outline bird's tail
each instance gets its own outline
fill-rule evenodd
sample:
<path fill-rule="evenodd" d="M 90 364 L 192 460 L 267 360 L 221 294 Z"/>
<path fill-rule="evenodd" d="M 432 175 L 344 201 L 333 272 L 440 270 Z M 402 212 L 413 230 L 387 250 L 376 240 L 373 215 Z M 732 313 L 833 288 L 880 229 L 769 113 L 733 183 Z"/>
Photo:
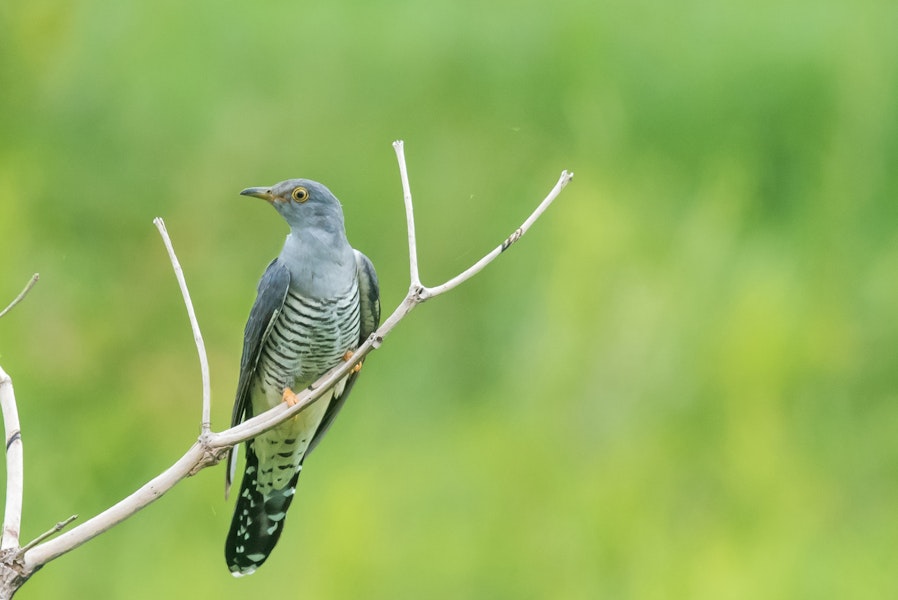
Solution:
<path fill-rule="evenodd" d="M 296 472 L 285 488 L 278 490 L 272 490 L 263 495 L 257 488 L 258 468 L 258 459 L 253 449 L 253 441 L 247 444 L 246 466 L 230 529 L 225 543 L 225 555 L 228 566 L 232 574 L 237 577 L 252 574 L 267 558 L 276 544 L 282 532 L 287 509 L 292 501 L 300 471 Z"/>

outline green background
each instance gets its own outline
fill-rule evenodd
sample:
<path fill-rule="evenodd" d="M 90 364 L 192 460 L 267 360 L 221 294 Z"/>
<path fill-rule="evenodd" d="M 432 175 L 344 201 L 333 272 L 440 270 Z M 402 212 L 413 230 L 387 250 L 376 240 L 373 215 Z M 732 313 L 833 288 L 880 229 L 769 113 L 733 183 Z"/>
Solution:
<path fill-rule="evenodd" d="M 42 278 L 25 302 L 0 321 L 0 363 L 14 378 L 25 442 L 24 542 L 75 512 L 87 519 L 170 465 L 196 438 L 200 413 L 200 373 L 184 307 L 152 217 L 164 216 L 187 276 L 211 361 L 214 428 L 228 424 L 245 321 L 259 276 L 284 239 L 286 226 L 266 204 L 236 195 L 240 189 L 302 175 L 325 182 L 344 203 L 349 237 L 378 267 L 386 312 L 399 302 L 408 286 L 402 192 L 390 142 L 404 138 L 417 210 L 423 280 L 436 285 L 475 261 L 519 225 L 567 168 L 577 177 L 526 238 L 474 280 L 415 311 L 371 358 L 339 422 L 306 467 L 284 536 L 270 561 L 253 577 L 233 580 L 221 554 L 233 504 L 223 501 L 223 467 L 205 470 L 124 524 L 47 566 L 21 591 L 20 598 L 544 598 L 898 598 L 898 93 L 898 5 L 894 2 L 631 2 L 564 0 L 550 3 L 378 0 L 367 2 L 134 2 L 31 0 L 0 4 L 0 304 L 5 305 L 37 270 Z"/>

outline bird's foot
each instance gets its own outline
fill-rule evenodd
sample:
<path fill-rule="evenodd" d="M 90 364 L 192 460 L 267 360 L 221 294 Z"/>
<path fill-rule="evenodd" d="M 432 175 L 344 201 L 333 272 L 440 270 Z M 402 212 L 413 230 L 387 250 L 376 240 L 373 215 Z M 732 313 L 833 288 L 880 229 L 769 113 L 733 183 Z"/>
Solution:
<path fill-rule="evenodd" d="M 296 405 L 299 400 L 297 396 L 290 387 L 284 389 L 282 397 L 284 403 L 286 403 L 288 407 L 292 407 Z"/>
<path fill-rule="evenodd" d="M 344 362 L 349 362 L 354 355 L 354 352 L 351 350 L 347 350 L 343 357 Z M 361 370 L 362 366 L 362 362 L 360 362 L 354 366 L 352 370 L 353 373 L 357 373 Z"/>

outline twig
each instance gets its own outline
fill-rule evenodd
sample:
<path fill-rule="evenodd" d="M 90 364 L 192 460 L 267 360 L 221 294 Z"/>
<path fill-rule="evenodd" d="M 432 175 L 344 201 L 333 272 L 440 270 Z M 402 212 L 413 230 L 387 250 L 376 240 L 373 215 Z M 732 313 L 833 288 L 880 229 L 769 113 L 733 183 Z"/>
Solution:
<path fill-rule="evenodd" d="M 39 278 L 39 274 L 35 273 L 16 298 L 5 308 L 0 313 L 0 319 L 4 316 L 16 305 L 23 299 L 38 280 Z"/>
<path fill-rule="evenodd" d="M 57 525 L 38 536 L 33 540 L 20 548 L 17 554 L 18 558 L 22 556 L 30 549 L 59 532 L 78 518 L 78 515 L 73 515 L 62 521 L 55 524 Z"/>
<path fill-rule="evenodd" d="M 201 430 L 203 434 L 211 430 L 211 392 L 209 368 L 203 338 L 197 321 L 184 276 L 162 218 L 156 217 L 153 222 L 162 237 L 166 248 L 181 291 L 191 325 L 198 354 L 201 368 L 202 388 L 202 413 Z"/>
<path fill-rule="evenodd" d="M 494 260 L 522 237 L 532 225 L 545 211 L 563 189 L 573 178 L 574 173 L 563 170 L 558 181 L 548 195 L 519 228 L 514 231 L 505 241 L 470 267 L 455 277 L 438 286 L 424 289 L 425 299 L 437 296 L 450 290 L 472 277 L 480 271 L 488 264 Z"/>
<path fill-rule="evenodd" d="M 19 542 L 23 502 L 23 450 L 18 413 L 12 381 L 9 375 L 0 366 L 0 404 L 5 428 L 7 475 L 5 508 L 2 537 L 0 541 L 0 549 L 4 550 L 15 548 Z"/>
<path fill-rule="evenodd" d="M 206 426 L 208 422 L 207 367 L 202 341 L 180 268 L 161 219 L 154 221 L 163 237 L 182 290 L 193 327 L 204 375 L 204 429 L 198 440 L 170 467 L 129 496 L 103 512 L 65 533 L 29 549 L 23 554 L 24 574 L 29 575 L 51 560 L 73 549 L 112 527 L 163 495 L 181 480 L 203 468 L 215 464 L 226 449 L 252 438 L 277 425 L 308 407 L 345 376 L 371 351 L 378 348 L 389 333 L 414 307 L 429 298 L 446 292 L 473 276 L 521 237 L 571 179 L 572 174 L 564 172 L 553 190 L 517 231 L 495 250 L 456 277 L 435 288 L 424 288 L 418 279 L 417 258 L 412 205 L 402 145 L 400 141 L 394 143 L 402 177 L 407 218 L 410 260 L 410 286 L 408 294 L 381 326 L 356 350 L 351 361 L 343 363 L 323 376 L 311 386 L 297 395 L 298 402 L 292 408 L 283 403 L 236 426 L 218 433 L 210 431 Z"/>
<path fill-rule="evenodd" d="M 416 232 L 414 220 L 413 205 L 404 153 L 404 143 L 401 139 L 392 143 L 398 161 L 403 192 L 404 203 L 406 211 L 410 269 L 410 283 L 412 288 L 420 286 L 421 284 L 419 273 L 416 243 Z"/>

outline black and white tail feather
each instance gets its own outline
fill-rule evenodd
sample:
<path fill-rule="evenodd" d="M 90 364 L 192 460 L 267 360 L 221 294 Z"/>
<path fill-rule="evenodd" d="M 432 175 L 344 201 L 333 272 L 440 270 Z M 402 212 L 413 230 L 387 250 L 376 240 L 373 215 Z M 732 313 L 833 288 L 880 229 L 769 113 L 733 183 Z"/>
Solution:
<path fill-rule="evenodd" d="M 227 538 L 225 548 L 226 561 L 232 574 L 238 577 L 251 574 L 264 563 L 276 544 L 283 530 L 286 513 L 293 499 L 302 465 L 300 465 L 286 487 L 263 494 L 258 489 L 258 459 L 253 448 L 253 442 L 248 442 L 246 464 L 239 495 L 236 502 L 234 516 Z M 236 466 L 236 451 L 232 456 L 230 468 L 233 473 Z"/>

